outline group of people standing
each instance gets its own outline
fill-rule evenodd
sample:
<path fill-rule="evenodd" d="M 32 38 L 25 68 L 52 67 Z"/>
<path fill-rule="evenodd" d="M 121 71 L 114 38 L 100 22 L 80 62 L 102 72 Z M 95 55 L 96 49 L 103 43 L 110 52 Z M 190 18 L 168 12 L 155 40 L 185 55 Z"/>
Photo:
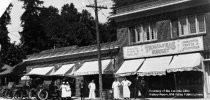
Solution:
<path fill-rule="evenodd" d="M 130 98 L 130 91 L 129 87 L 130 87 L 132 83 L 124 77 L 123 81 L 121 82 L 118 81 L 116 77 L 115 80 L 112 84 L 113 94 L 115 100 L 119 100 L 120 98 L 120 88 L 122 85 L 123 91 L 123 97 L 125 100 L 129 100 Z M 143 78 L 139 81 L 139 79 L 137 79 L 138 82 L 136 82 L 135 90 L 137 90 L 134 92 L 138 92 L 138 90 L 141 94 L 141 97 L 145 98 L 147 91 L 146 80 L 145 82 L 144 78 Z M 135 98 L 136 98 L 138 94 L 135 94 Z"/>
<path fill-rule="evenodd" d="M 121 82 L 116 78 L 115 79 L 113 83 L 112 84 L 113 96 L 115 100 L 119 100 L 120 98 L 120 87 L 124 88 L 123 89 L 123 97 L 125 100 L 129 100 L 130 98 L 130 93 L 131 95 L 129 87 L 131 86 L 132 82 L 126 79 L 126 78 L 125 76 Z M 142 77 L 140 81 L 137 76 L 137 81 L 135 87 L 135 91 L 136 89 L 135 93 L 138 92 L 140 92 L 141 96 L 141 97 L 145 98 L 147 92 L 147 88 L 146 81 Z M 93 100 L 97 97 L 96 96 L 95 92 L 96 86 L 94 82 L 94 80 L 93 80 L 88 84 L 89 92 L 89 100 Z M 79 86 L 80 86 L 80 88 L 81 100 L 84 100 L 84 81 L 82 80 Z M 139 94 L 134 94 L 137 95 Z M 135 97 L 136 99 L 136 96 Z"/>
<path fill-rule="evenodd" d="M 97 97 L 96 96 L 95 92 L 96 86 L 94 82 L 94 80 L 93 80 L 88 84 L 89 92 L 89 100 L 93 100 Z M 85 84 L 83 80 L 82 80 L 80 84 L 79 83 L 80 90 L 81 100 L 86 100 L 84 99 L 85 89 Z"/>
<path fill-rule="evenodd" d="M 72 96 L 71 88 L 69 82 L 63 82 L 60 87 L 61 91 L 61 96 L 63 100 L 71 100 L 71 94 Z"/>

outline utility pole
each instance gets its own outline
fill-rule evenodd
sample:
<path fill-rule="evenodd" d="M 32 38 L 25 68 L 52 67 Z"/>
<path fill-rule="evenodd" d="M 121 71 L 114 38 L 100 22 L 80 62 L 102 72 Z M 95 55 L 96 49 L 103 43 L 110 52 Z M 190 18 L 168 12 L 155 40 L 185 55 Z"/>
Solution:
<path fill-rule="evenodd" d="M 98 23 L 99 23 L 98 20 L 98 9 L 107 9 L 107 7 L 102 6 L 98 6 L 97 4 L 97 0 L 94 0 L 94 5 L 88 5 L 85 7 L 89 7 L 94 8 L 95 12 L 95 20 L 96 28 L 97 42 L 98 56 L 98 62 L 99 76 L 99 88 L 100 100 L 102 100 L 103 96 L 102 95 L 103 88 L 102 77 L 102 71 L 101 56 L 101 52 L 100 37 Z"/>

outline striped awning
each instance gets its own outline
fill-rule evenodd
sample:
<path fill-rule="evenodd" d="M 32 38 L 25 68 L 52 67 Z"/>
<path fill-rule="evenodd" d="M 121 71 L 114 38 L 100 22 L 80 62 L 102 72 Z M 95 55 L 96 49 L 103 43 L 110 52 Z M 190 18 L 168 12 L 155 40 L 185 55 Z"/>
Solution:
<path fill-rule="evenodd" d="M 47 75 L 52 71 L 54 67 L 41 67 L 39 68 L 34 68 L 28 73 L 25 75 Z"/>
<path fill-rule="evenodd" d="M 74 71 L 74 76 L 86 75 L 90 75 L 99 74 L 98 65 L 98 61 L 92 61 L 88 62 L 85 62 L 75 73 Z M 105 72 L 105 68 L 106 70 L 107 68 L 112 62 L 112 60 L 110 59 L 106 59 L 108 60 L 101 60 L 102 68 L 102 74 L 106 73 Z"/>
<path fill-rule="evenodd" d="M 190 71 L 201 71 L 201 65 L 202 57 L 200 53 L 192 53 L 190 54 L 183 54 L 174 56 L 174 57 L 171 63 L 167 68 L 167 72 L 175 72 Z"/>
<path fill-rule="evenodd" d="M 136 59 L 134 60 L 128 60 L 124 61 L 120 68 L 119 69 L 116 73 L 116 76 L 125 76 L 132 75 L 136 74 L 137 71 L 144 61 L 146 59 Z"/>
<path fill-rule="evenodd" d="M 58 76 L 65 76 L 65 75 L 69 76 L 74 74 L 72 73 L 73 71 L 74 65 L 76 64 L 64 64 L 66 65 L 62 65 L 58 70 L 51 74 L 51 75 Z M 67 75 L 67 74 L 68 74 L 69 75 Z"/>
<path fill-rule="evenodd" d="M 172 59 L 172 56 L 165 56 L 163 57 L 147 58 L 141 67 L 137 72 L 139 76 L 153 76 L 160 75 L 158 76 L 163 75 L 167 74 L 166 73 L 166 70 L 170 63 Z"/>

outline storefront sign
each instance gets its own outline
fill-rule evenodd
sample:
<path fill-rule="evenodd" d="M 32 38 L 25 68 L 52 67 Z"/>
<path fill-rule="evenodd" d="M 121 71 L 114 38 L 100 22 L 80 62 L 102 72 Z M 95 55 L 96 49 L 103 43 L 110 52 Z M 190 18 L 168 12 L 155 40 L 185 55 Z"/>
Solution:
<path fill-rule="evenodd" d="M 203 44 L 203 40 L 202 37 L 196 37 L 198 38 L 193 38 L 187 39 L 179 40 L 179 51 L 180 53 L 189 52 L 199 51 L 204 50 Z"/>
<path fill-rule="evenodd" d="M 123 55 L 124 53 L 124 57 L 134 58 L 138 57 L 142 57 L 143 56 L 142 47 L 141 45 L 137 46 L 134 46 L 123 48 L 123 53 L 124 51 Z"/>
<path fill-rule="evenodd" d="M 170 42 L 166 42 L 151 44 L 141 46 L 143 47 L 142 50 L 144 54 L 145 57 L 154 56 L 154 55 L 156 56 L 160 55 L 173 54 L 177 52 L 178 48 L 178 42 L 174 41 L 168 41 Z"/>
<path fill-rule="evenodd" d="M 190 52 L 200 51 L 204 50 L 203 43 L 203 38 L 201 37 L 194 37 L 196 38 L 183 39 L 171 41 L 165 42 L 156 43 L 143 45 L 134 46 L 124 47 L 123 50 L 124 55 L 124 59 L 139 58 L 144 57 L 148 57 L 164 55 L 174 54 Z"/>

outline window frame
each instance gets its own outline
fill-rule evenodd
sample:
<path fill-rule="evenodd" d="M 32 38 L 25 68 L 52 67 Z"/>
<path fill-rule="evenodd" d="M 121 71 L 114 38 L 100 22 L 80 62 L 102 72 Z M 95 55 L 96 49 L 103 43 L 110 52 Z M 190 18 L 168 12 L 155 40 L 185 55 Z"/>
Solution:
<path fill-rule="evenodd" d="M 203 34 L 207 32 L 206 19 L 206 18 L 205 14 L 201 14 L 196 16 L 198 24 L 197 25 L 198 29 L 198 33 L 201 34 Z M 203 32 L 199 32 L 199 25 L 198 16 L 203 16 L 204 20 L 204 25 L 205 31 Z"/>
<path fill-rule="evenodd" d="M 132 27 L 129 28 L 129 34 L 128 36 L 129 40 L 129 44 L 141 43 L 155 41 L 157 40 L 157 28 L 156 23 L 152 23 L 154 24 L 146 24 L 142 25 L 144 24 L 136 26 L 134 28 L 135 33 L 135 37 L 131 37 L 133 36 L 132 33 L 133 35 L 132 31 Z M 149 30 L 149 40 L 147 40 L 147 34 L 145 30 L 146 26 Z M 137 28 L 139 28 L 141 32 L 139 33 Z M 151 25 L 154 25 L 154 29 L 153 30 Z M 154 31 L 152 34 L 152 30 Z M 152 36 L 154 36 L 153 38 L 152 40 Z M 133 40 L 134 39 L 136 40 Z"/>
<path fill-rule="evenodd" d="M 206 32 L 206 18 L 204 14 L 200 14 L 202 15 L 194 15 L 186 16 L 178 18 L 178 33 L 179 37 L 188 36 L 200 34 L 205 34 Z M 191 33 L 190 20 L 189 21 L 190 17 L 194 17 L 195 22 L 195 26 L 196 32 L 195 33 Z M 205 28 L 203 32 L 200 32 L 199 23 L 200 25 L 198 18 L 198 16 L 203 16 L 204 25 L 204 29 Z M 180 31 L 182 31 L 181 27 L 182 29 L 181 22 L 181 21 L 184 17 L 185 19 L 187 28 L 187 32 L 182 34 L 182 32 Z M 173 26 L 170 27 L 172 28 L 171 31 L 172 29 L 173 31 Z M 173 24 L 172 23 L 171 21 L 171 25 Z M 172 32 L 171 34 L 173 34 Z"/>

